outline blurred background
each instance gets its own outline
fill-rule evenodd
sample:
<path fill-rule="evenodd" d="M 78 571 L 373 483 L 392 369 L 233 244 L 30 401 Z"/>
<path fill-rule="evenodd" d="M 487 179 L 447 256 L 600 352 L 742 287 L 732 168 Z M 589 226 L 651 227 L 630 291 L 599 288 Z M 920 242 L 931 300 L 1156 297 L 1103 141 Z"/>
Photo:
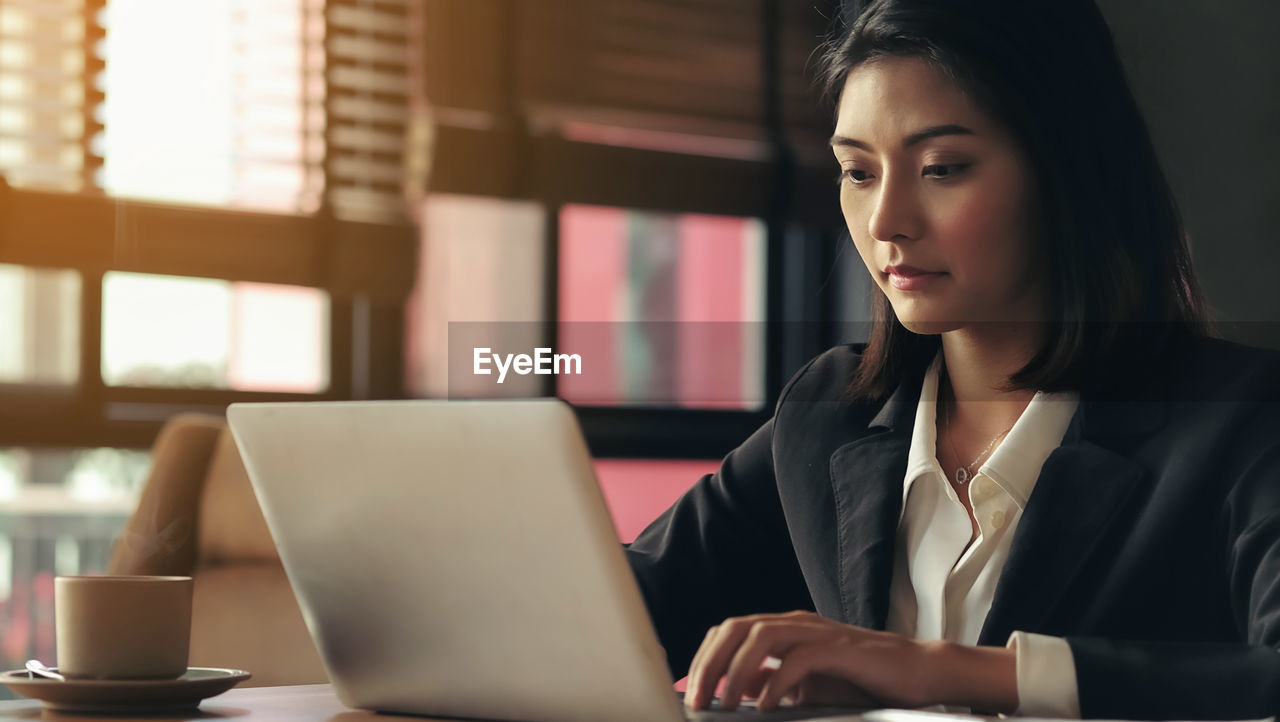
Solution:
<path fill-rule="evenodd" d="M 181 411 L 219 415 L 235 401 L 558 395 L 576 404 L 621 534 L 627 539 L 767 418 L 783 382 L 804 361 L 833 344 L 866 338 L 868 278 L 843 232 L 829 149 L 832 111 L 813 88 L 813 53 L 841 8 L 832 0 L 0 0 L 0 435 L 0 665 L 52 657 L 52 576 L 102 571 L 150 468 L 149 450 L 163 423 Z M 1102 0 L 1192 234 L 1197 264 L 1227 337 L 1280 348 L 1276 176 L 1280 50 L 1268 40 L 1280 8 L 1267 0 Z M 528 354 L 538 345 L 581 354 L 590 371 L 582 376 L 520 376 L 500 385 L 470 373 L 470 353 L 477 346 Z"/>

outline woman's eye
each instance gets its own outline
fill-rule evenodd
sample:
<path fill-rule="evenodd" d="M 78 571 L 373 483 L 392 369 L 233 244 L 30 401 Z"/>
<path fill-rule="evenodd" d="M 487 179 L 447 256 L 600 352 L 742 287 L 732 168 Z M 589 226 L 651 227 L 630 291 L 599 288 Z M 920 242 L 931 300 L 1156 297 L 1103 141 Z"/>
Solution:
<path fill-rule="evenodd" d="M 836 179 L 837 185 L 841 185 L 846 179 L 856 185 L 860 185 L 868 181 L 871 177 L 867 171 L 859 169 L 847 169 L 841 171 Z"/>
<path fill-rule="evenodd" d="M 949 179 L 961 175 L 970 165 L 966 163 L 954 163 L 950 164 L 936 164 L 925 166 L 922 172 L 922 176 L 944 179 Z"/>

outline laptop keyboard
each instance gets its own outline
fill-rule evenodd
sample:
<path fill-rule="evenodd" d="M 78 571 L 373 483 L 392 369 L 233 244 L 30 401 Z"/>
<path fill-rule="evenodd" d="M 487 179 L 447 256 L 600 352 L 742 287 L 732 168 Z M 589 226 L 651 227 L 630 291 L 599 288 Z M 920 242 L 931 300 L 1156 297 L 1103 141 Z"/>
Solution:
<path fill-rule="evenodd" d="M 840 717 L 852 720 L 859 718 L 858 709 L 846 708 L 814 707 L 782 707 L 769 712 L 762 712 L 756 709 L 753 702 L 744 699 L 738 710 L 728 711 L 719 709 L 719 699 L 713 701 L 711 708 L 707 710 L 693 710 L 682 706 L 685 719 L 691 722 L 713 722 L 719 720 L 737 720 L 748 719 L 763 722 L 782 722 L 786 721 L 820 719 Z"/>
<path fill-rule="evenodd" d="M 802 708 L 791 708 L 779 709 L 769 712 L 761 712 L 753 708 L 743 708 L 733 711 L 726 711 L 713 709 L 705 710 L 691 710 L 686 708 L 684 712 L 686 720 L 690 722 L 713 722 L 719 720 L 757 720 L 761 722 L 778 722 L 796 720 L 813 720 L 825 717 L 839 717 L 850 720 L 859 719 L 855 710 L 844 710 L 840 712 L 830 711 L 825 714 L 819 714 L 818 710 Z"/>

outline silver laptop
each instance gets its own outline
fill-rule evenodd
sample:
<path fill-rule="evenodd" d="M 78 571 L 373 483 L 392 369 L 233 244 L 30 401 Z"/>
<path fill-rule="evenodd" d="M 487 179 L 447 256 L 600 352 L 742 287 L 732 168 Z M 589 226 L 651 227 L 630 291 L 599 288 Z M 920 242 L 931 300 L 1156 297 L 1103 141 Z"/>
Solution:
<path fill-rule="evenodd" d="M 448 401 L 233 404 L 227 416 L 299 605 L 339 699 L 349 707 L 447 717 L 541 721 L 673 722 L 687 718 L 592 470 L 588 452 L 570 406 L 554 399 L 514 401 Z M 765 714 L 747 708 L 735 714 L 762 721 L 848 714 L 849 710 L 786 710 Z M 714 712 L 700 717 L 729 717 L 736 713 Z"/>

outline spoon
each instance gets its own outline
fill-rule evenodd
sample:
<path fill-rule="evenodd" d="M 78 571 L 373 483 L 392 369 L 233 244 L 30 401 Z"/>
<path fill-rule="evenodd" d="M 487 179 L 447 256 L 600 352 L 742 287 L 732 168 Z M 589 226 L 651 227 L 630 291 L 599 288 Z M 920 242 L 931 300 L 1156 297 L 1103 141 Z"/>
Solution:
<path fill-rule="evenodd" d="M 61 674 L 48 667 L 38 660 L 34 659 L 26 660 L 25 667 L 29 672 L 39 676 L 65 682 L 66 678 Z"/>

